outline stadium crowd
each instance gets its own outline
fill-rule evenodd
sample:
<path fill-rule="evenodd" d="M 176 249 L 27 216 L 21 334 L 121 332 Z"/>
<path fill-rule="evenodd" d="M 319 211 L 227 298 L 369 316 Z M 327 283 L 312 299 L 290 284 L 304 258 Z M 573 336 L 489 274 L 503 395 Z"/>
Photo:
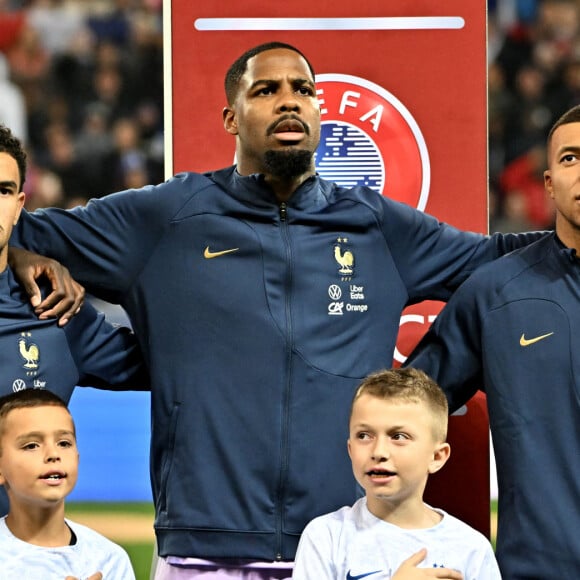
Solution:
<path fill-rule="evenodd" d="M 0 0 L 0 117 L 26 144 L 32 161 L 26 186 L 28 209 L 50 205 L 68 207 L 85 202 L 88 198 L 163 180 L 162 0 Z M 580 101 L 580 0 L 489 0 L 488 45 L 490 217 L 490 231 L 521 231 L 553 226 L 553 208 L 544 191 L 542 174 L 545 164 L 544 138 L 549 127 L 561 113 Z"/>
<path fill-rule="evenodd" d="M 25 142 L 32 162 L 25 187 L 28 209 L 44 206 L 69 207 L 85 203 L 88 198 L 163 180 L 163 81 L 162 58 L 162 0 L 0 0 L 0 119 Z"/>

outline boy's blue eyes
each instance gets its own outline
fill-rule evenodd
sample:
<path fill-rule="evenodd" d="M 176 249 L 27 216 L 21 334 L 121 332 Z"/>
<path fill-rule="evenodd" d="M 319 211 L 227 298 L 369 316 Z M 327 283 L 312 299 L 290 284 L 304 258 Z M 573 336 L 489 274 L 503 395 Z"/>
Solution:
<path fill-rule="evenodd" d="M 410 437 L 404 433 L 399 432 L 391 434 L 389 436 L 392 440 L 399 441 L 406 440 Z M 364 440 L 369 438 L 373 435 L 367 432 L 361 432 L 363 433 L 358 433 L 356 434 L 356 438 L 360 440 Z"/>
<path fill-rule="evenodd" d="M 37 448 L 41 445 L 40 444 L 36 442 L 32 442 L 34 443 L 29 443 L 22 446 L 22 449 L 27 450 L 32 450 Z M 67 440 L 62 440 L 64 441 L 59 441 L 57 444 L 58 446 L 68 448 L 73 446 L 75 444 L 71 441 Z"/>

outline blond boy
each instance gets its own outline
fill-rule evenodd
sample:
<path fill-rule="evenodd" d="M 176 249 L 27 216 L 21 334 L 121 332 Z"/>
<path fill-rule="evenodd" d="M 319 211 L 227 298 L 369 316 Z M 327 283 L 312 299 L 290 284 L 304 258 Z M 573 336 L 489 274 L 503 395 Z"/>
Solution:
<path fill-rule="evenodd" d="M 446 442 L 448 418 L 447 401 L 441 389 L 423 372 L 408 368 L 387 370 L 370 375 L 357 390 L 352 403 L 347 446 L 356 480 L 365 491 L 365 496 L 353 505 L 315 519 L 306 527 L 299 545 L 293 578 L 300 580 L 352 580 L 366 578 L 370 580 L 440 578 L 452 580 L 499 580 L 500 576 L 490 543 L 482 534 L 447 513 L 423 503 L 423 495 L 428 476 L 442 468 L 450 456 L 450 445 Z"/>

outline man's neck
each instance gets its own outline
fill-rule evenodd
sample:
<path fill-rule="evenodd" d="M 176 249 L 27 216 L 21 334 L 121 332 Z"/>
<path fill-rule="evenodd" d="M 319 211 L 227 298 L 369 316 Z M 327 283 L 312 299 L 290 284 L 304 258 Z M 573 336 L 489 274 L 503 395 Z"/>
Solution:
<path fill-rule="evenodd" d="M 567 222 L 566 222 L 558 216 L 556 222 L 556 226 L 555 230 L 559 240 L 568 248 L 576 250 L 576 254 L 580 256 L 580 229 L 577 229 Z"/>
<path fill-rule="evenodd" d="M 312 174 L 306 174 L 291 180 L 285 179 L 279 179 L 273 176 L 265 175 L 265 181 L 270 187 L 279 203 L 286 202 L 291 198 L 294 193 L 306 180 L 310 178 Z"/>
<path fill-rule="evenodd" d="M 316 171 L 312 157 L 308 161 L 308 167 L 304 167 L 305 171 L 295 176 L 280 176 L 275 172 L 273 173 L 263 159 L 250 158 L 244 157 L 238 150 L 237 155 L 238 160 L 236 168 L 239 174 L 243 176 L 248 176 L 254 174 L 260 174 L 264 176 L 264 181 L 270 188 L 279 202 L 285 202 L 289 200 L 297 189 L 308 179 L 316 174 Z"/>

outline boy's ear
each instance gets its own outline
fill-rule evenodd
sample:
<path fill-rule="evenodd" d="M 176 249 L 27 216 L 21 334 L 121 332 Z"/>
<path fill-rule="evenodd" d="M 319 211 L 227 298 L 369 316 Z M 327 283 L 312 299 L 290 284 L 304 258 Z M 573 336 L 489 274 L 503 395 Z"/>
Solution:
<path fill-rule="evenodd" d="M 441 469 L 446 463 L 450 456 L 450 446 L 447 442 L 442 442 L 437 444 L 434 450 L 433 457 L 429 465 L 429 469 L 428 470 L 429 474 L 435 473 Z"/>

